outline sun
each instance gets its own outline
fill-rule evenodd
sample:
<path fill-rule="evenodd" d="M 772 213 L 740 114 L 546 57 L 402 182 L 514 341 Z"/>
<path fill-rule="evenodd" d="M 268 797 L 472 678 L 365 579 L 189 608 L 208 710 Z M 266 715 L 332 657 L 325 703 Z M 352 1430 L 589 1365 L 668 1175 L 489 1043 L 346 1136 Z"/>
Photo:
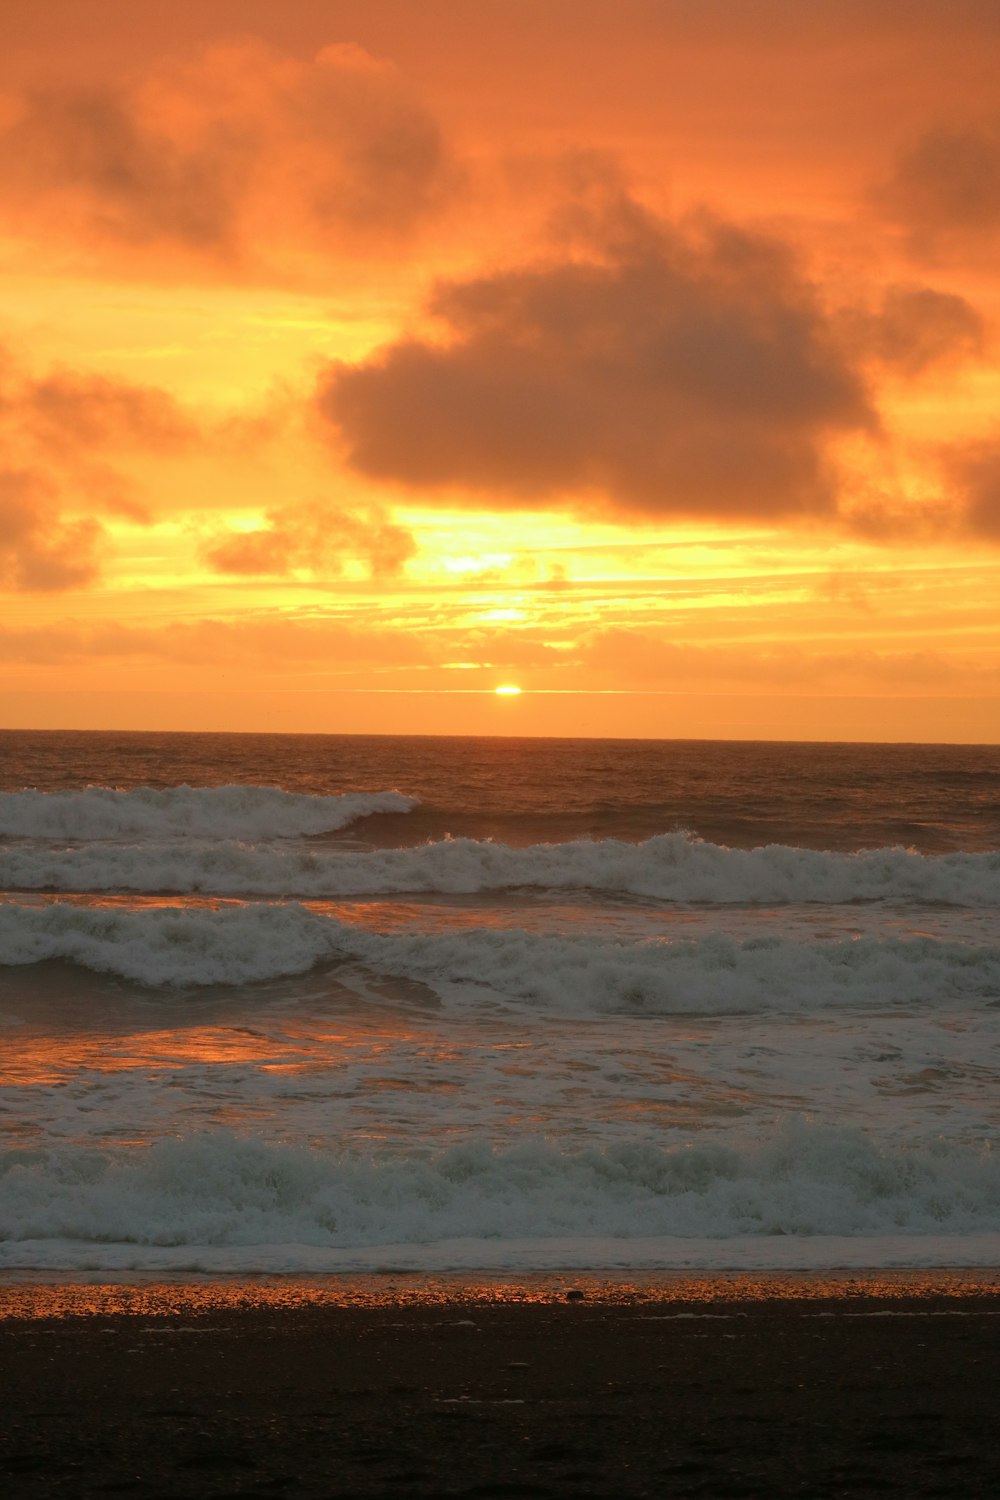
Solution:
<path fill-rule="evenodd" d="M 521 688 L 513 684 L 504 684 L 496 687 L 495 692 L 497 696 L 515 696 L 521 694 Z"/>

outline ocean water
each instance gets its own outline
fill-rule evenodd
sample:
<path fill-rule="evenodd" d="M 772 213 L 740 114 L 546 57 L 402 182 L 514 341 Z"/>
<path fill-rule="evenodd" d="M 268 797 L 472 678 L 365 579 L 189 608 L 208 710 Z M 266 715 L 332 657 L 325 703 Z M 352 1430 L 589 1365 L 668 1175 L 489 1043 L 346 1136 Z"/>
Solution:
<path fill-rule="evenodd" d="M 116 1272 L 775 1267 L 996 1265 L 1000 1256 L 1000 748 L 14 732 L 0 734 L 0 1268 Z"/>

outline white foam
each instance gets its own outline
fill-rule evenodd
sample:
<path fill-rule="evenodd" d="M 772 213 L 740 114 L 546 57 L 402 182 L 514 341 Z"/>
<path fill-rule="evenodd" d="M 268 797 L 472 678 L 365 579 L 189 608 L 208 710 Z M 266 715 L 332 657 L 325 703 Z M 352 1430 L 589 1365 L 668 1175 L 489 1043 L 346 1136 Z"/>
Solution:
<path fill-rule="evenodd" d="M 286 1270 L 389 1263 L 435 1265 L 549 1265 L 558 1245 L 558 1265 L 746 1264 L 747 1244 L 761 1265 L 816 1265 L 809 1241 L 825 1235 L 854 1247 L 862 1237 L 861 1264 L 936 1264 L 947 1236 L 977 1236 L 996 1250 L 1000 1231 L 1000 1165 L 987 1149 L 934 1143 L 889 1149 L 856 1130 L 796 1122 L 753 1142 L 694 1144 L 674 1151 L 640 1144 L 564 1152 L 534 1137 L 504 1152 L 474 1141 L 441 1152 L 380 1158 L 352 1156 L 220 1132 L 114 1151 L 78 1148 L 9 1152 L 0 1161 L 0 1265 L 114 1265 Z M 860 1263 L 838 1250 L 836 1264 Z M 725 1242 L 740 1241 L 735 1258 Z"/>
<path fill-rule="evenodd" d="M 273 786 L 235 785 L 207 788 L 184 785 L 160 789 L 145 787 L 129 790 L 93 786 L 81 791 L 44 793 L 34 790 L 0 793 L 0 835 L 50 839 L 91 839 L 162 838 L 180 834 L 203 838 L 260 839 L 332 832 L 368 814 L 409 812 L 416 804 L 415 799 L 393 791 L 322 796 L 288 792 Z"/>
<path fill-rule="evenodd" d="M 136 911 L 55 904 L 30 908 L 9 901 L 0 905 L 0 959 L 6 965 L 22 965 L 58 958 L 95 971 L 111 973 L 149 985 L 185 985 L 238 984 L 304 972 L 334 951 L 341 925 L 332 919 L 321 919 L 298 905 L 253 904 L 221 909 L 156 908 Z"/>
<path fill-rule="evenodd" d="M 843 854 L 774 845 L 748 850 L 728 849 L 677 831 L 634 844 L 611 839 L 514 848 L 488 841 L 461 839 L 365 853 L 336 853 L 236 842 L 102 846 L 63 850 L 16 848 L 0 850 L 0 887 L 24 890 L 179 892 L 205 891 L 220 895 L 277 895 L 313 898 L 428 892 L 455 894 L 522 888 L 607 891 L 660 900 L 725 903 L 849 902 L 890 899 L 980 906 L 1000 903 L 1000 852 L 927 856 L 900 847 Z M 208 794 L 184 788 L 168 793 L 88 793 L 64 808 L 48 803 L 25 810 L 20 822 L 62 837 L 84 837 L 90 825 L 105 838 L 146 831 L 162 834 L 180 826 L 197 835 L 243 831 L 245 838 L 334 829 L 368 812 L 403 810 L 413 804 L 396 792 L 337 798 L 299 798 L 271 789 L 226 788 Z M 106 798 L 166 797 L 162 804 L 107 802 Z"/>
<path fill-rule="evenodd" d="M 134 910 L 55 903 L 36 906 L 0 903 L 0 955 L 7 966 L 61 959 L 151 985 L 236 984 L 303 973 L 322 960 L 355 960 L 387 974 L 425 981 L 455 1006 L 477 1006 L 485 998 L 529 1003 L 532 1007 L 572 1013 L 731 1014 L 777 1011 L 807 1012 L 832 1007 L 989 1003 L 1000 990 L 1000 948 L 918 936 L 798 941 L 771 935 L 738 940 L 713 931 L 700 938 L 620 940 L 576 934 L 554 935 L 496 928 L 478 928 L 455 933 L 383 933 L 354 926 L 295 904 L 246 903 L 218 908 L 151 907 Z"/>

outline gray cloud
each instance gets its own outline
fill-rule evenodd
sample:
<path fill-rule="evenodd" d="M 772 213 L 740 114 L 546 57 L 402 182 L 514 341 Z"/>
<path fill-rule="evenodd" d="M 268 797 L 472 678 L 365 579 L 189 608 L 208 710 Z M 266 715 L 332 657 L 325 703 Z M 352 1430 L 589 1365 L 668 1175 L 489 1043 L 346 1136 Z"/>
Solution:
<path fill-rule="evenodd" d="M 838 342 L 817 297 L 782 244 L 713 220 L 679 227 L 634 212 L 602 226 L 604 250 L 438 285 L 429 307 L 443 328 L 440 342 L 411 338 L 391 344 L 360 365 L 332 364 L 320 380 L 318 406 L 358 472 L 418 489 L 452 488 L 515 507 L 547 499 L 606 506 L 635 514 L 763 517 L 826 515 L 835 510 L 835 483 L 823 455 L 827 437 L 878 425 L 861 376 Z"/>

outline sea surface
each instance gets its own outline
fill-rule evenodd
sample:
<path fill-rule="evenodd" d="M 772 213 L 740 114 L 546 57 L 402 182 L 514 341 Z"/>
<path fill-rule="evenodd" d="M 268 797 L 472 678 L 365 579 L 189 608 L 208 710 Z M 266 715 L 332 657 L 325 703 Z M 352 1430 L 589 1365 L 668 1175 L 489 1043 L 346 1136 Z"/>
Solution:
<path fill-rule="evenodd" d="M 0 732 L 0 1268 L 66 1273 L 612 1269 L 983 1266 L 1000 1260 L 1000 748 L 260 735 Z"/>

